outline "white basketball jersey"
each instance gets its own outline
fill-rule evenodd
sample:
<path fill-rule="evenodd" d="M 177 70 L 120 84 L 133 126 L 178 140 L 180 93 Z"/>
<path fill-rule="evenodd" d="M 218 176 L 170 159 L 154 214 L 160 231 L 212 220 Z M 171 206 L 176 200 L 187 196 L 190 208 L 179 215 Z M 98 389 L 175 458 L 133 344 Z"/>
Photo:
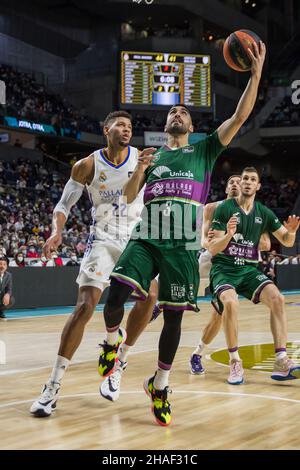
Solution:
<path fill-rule="evenodd" d="M 123 195 L 123 188 L 134 171 L 136 167 L 138 159 L 138 149 L 133 147 L 129 146 L 127 156 L 121 164 L 115 165 L 105 158 L 102 148 L 94 152 L 94 166 L 95 168 L 94 177 L 90 185 L 86 185 L 92 205 L 92 211 L 93 223 L 91 227 L 91 233 L 95 233 L 95 238 L 100 240 L 108 238 L 113 238 L 121 239 L 128 238 L 135 225 L 140 219 L 140 214 L 143 207 L 143 196 L 144 190 L 142 189 L 135 200 L 130 204 L 127 205 Z"/>

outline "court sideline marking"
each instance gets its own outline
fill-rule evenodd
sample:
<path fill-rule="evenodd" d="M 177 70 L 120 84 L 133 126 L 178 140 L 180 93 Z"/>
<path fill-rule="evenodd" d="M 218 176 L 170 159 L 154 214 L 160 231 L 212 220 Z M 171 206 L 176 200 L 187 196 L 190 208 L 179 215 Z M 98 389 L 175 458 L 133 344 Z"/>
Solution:
<path fill-rule="evenodd" d="M 292 399 L 276 396 L 255 394 L 232 392 L 221 392 L 205 391 L 183 390 L 176 390 L 172 393 L 179 394 L 185 394 L 204 395 L 227 396 L 249 398 L 258 398 L 276 401 L 284 401 L 292 403 L 300 404 L 300 400 Z M 59 399 L 63 399 L 85 397 L 99 396 L 99 393 L 93 393 L 73 394 L 60 396 Z M 29 400 L 24 400 L 0 404 L 0 409 L 7 408 L 18 405 L 22 404 L 31 403 L 34 399 L 27 399 Z M 129 394 L 142 394 L 146 393 L 142 390 L 137 391 L 121 391 L 120 393 L 124 395 Z"/>

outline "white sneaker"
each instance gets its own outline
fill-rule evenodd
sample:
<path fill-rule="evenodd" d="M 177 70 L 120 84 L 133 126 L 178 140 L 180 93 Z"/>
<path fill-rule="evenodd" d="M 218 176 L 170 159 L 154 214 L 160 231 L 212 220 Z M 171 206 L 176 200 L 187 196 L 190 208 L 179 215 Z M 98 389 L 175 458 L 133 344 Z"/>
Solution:
<path fill-rule="evenodd" d="M 239 361 L 234 359 L 230 361 L 230 374 L 227 380 L 228 383 L 232 385 L 239 385 L 244 383 L 244 371 L 242 365 L 242 361 Z"/>
<path fill-rule="evenodd" d="M 60 383 L 49 382 L 45 384 L 42 392 L 40 396 L 32 405 L 30 409 L 30 413 L 37 417 L 46 417 L 50 416 L 55 409 L 58 396 L 60 388 Z"/>
<path fill-rule="evenodd" d="M 117 401 L 119 397 L 120 393 L 120 389 L 122 374 L 124 370 L 125 370 L 127 366 L 127 362 L 123 362 L 119 361 L 114 372 L 109 376 L 105 378 L 100 387 L 100 393 L 102 397 L 108 400 L 113 401 Z"/>

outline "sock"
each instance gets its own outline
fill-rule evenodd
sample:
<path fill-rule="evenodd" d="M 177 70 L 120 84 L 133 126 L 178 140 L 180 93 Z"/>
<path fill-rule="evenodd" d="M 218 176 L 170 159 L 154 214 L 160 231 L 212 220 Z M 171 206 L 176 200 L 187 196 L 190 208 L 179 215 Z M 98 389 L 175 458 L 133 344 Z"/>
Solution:
<path fill-rule="evenodd" d="M 230 357 L 230 361 L 235 360 L 241 361 L 238 351 L 238 347 L 234 347 L 236 348 L 232 348 L 228 349 Z"/>
<path fill-rule="evenodd" d="M 125 343 L 124 343 L 120 346 L 119 350 L 118 359 L 122 362 L 126 362 L 127 358 L 129 354 L 129 352 L 131 348 L 131 346 L 130 346 Z"/>
<path fill-rule="evenodd" d="M 115 326 L 117 327 L 110 328 L 106 328 L 107 334 L 106 340 L 108 345 L 113 345 L 117 343 L 119 335 L 119 325 Z"/>
<path fill-rule="evenodd" d="M 207 343 L 206 345 L 201 339 L 200 342 L 196 349 L 194 350 L 193 354 L 202 355 L 202 353 L 205 351 L 203 350 L 207 347 Z"/>
<path fill-rule="evenodd" d="M 171 370 L 171 365 L 168 365 L 163 363 L 159 361 L 159 365 L 156 374 L 154 381 L 154 388 L 158 390 L 163 390 L 168 384 L 169 375 Z"/>
<path fill-rule="evenodd" d="M 276 348 L 275 351 L 275 357 L 276 361 L 283 358 L 287 356 L 286 349 L 287 348 Z"/>
<path fill-rule="evenodd" d="M 70 363 L 70 360 L 62 356 L 58 355 L 51 374 L 50 378 L 50 382 L 59 383 L 60 383 L 66 371 L 66 370 Z"/>

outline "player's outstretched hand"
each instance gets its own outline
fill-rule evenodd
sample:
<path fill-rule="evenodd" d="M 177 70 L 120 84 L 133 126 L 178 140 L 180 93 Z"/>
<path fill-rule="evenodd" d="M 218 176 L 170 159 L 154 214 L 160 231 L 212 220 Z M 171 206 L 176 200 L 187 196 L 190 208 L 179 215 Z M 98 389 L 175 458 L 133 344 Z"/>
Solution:
<path fill-rule="evenodd" d="M 233 237 L 236 232 L 238 220 L 236 216 L 232 216 L 227 223 L 227 233 Z"/>
<path fill-rule="evenodd" d="M 143 150 L 140 154 L 138 158 L 138 167 L 139 171 L 144 172 L 148 167 L 153 165 L 152 161 L 155 159 L 155 155 L 152 154 L 157 150 L 157 149 L 153 147 L 149 148 L 147 148 Z"/>
<path fill-rule="evenodd" d="M 287 229 L 290 234 L 295 234 L 297 231 L 299 227 L 300 223 L 300 219 L 298 216 L 294 215 L 290 216 L 289 216 L 287 221 L 285 222 L 284 223 L 285 228 Z"/>
<path fill-rule="evenodd" d="M 248 53 L 250 57 L 252 63 L 251 66 L 251 71 L 252 75 L 258 77 L 256 78 L 260 79 L 264 62 L 265 60 L 266 51 L 266 47 L 264 43 L 261 40 L 259 43 L 259 48 L 255 42 L 253 45 L 253 49 L 249 48 L 248 49 Z"/>
<path fill-rule="evenodd" d="M 58 247 L 62 244 L 62 239 L 61 235 L 57 234 L 52 234 L 47 240 L 44 246 L 43 247 L 43 255 L 48 259 L 52 258 L 51 257 L 51 253 L 54 251 L 57 251 Z"/>

